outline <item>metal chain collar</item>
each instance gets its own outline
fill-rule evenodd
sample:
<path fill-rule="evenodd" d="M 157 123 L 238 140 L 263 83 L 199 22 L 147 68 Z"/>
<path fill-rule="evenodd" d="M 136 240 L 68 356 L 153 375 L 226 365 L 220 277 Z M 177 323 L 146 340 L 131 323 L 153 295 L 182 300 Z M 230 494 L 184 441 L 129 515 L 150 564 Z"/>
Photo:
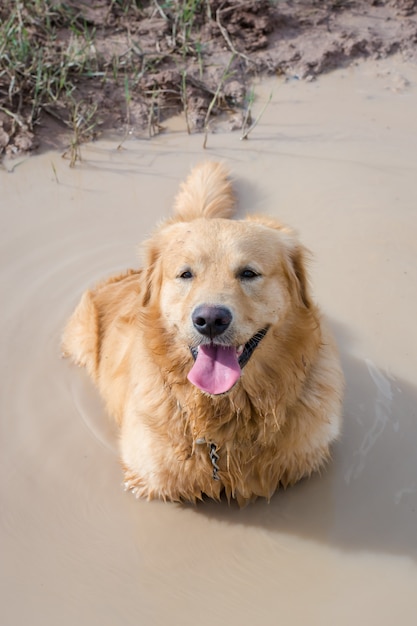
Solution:
<path fill-rule="evenodd" d="M 219 456 L 217 452 L 217 445 L 214 443 L 209 443 L 209 457 L 213 467 L 212 479 L 216 480 L 220 480 L 218 473 L 220 469 L 218 465 Z M 207 443 L 205 437 L 200 437 L 196 439 L 195 443 L 199 445 L 205 444 Z"/>
<path fill-rule="evenodd" d="M 210 448 L 209 449 L 209 455 L 213 468 L 213 475 L 212 475 L 214 480 L 220 480 L 219 476 L 218 475 L 219 467 L 217 463 L 219 459 L 219 455 L 217 453 L 217 445 L 214 443 L 209 444 Z"/>

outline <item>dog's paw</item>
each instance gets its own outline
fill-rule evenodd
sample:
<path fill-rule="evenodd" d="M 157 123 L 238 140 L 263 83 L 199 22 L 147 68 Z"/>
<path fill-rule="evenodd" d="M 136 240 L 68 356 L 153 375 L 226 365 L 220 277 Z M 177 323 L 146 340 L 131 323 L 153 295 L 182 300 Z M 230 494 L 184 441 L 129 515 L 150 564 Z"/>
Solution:
<path fill-rule="evenodd" d="M 213 484 L 213 490 L 206 490 L 203 492 L 200 487 L 194 484 L 188 485 L 186 489 L 179 489 L 176 482 L 169 483 L 165 485 L 156 484 L 151 486 L 146 480 L 130 470 L 125 470 L 123 486 L 125 491 L 130 493 L 137 499 L 143 498 L 147 500 L 161 500 L 165 502 L 189 502 L 194 504 L 198 501 L 203 499 L 205 493 L 211 497 L 219 500 L 221 487 L 219 481 L 211 481 Z"/>
<path fill-rule="evenodd" d="M 138 476 L 132 474 L 132 472 L 125 472 L 124 480 L 123 485 L 124 491 L 129 492 L 138 499 L 142 497 L 147 495 L 142 482 Z"/>
<path fill-rule="evenodd" d="M 136 474 L 129 470 L 124 471 L 124 480 L 123 485 L 124 491 L 131 493 L 136 499 L 143 498 L 149 500 L 160 499 L 165 500 L 170 499 L 165 494 L 158 490 L 151 488 L 147 481 Z"/>

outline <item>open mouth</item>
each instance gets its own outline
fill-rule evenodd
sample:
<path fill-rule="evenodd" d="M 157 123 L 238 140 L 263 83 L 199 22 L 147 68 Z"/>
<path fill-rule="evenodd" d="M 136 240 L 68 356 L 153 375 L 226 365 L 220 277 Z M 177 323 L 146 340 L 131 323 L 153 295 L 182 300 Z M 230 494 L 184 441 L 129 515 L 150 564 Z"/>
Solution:
<path fill-rule="evenodd" d="M 213 395 L 218 395 L 226 392 L 230 390 L 241 376 L 242 370 L 249 360 L 254 351 L 267 332 L 268 328 L 265 328 L 258 331 L 245 345 L 235 346 L 229 346 L 215 343 L 203 344 L 197 348 L 191 347 L 190 349 L 195 362 L 188 375 L 188 380 L 200 389 Z"/>

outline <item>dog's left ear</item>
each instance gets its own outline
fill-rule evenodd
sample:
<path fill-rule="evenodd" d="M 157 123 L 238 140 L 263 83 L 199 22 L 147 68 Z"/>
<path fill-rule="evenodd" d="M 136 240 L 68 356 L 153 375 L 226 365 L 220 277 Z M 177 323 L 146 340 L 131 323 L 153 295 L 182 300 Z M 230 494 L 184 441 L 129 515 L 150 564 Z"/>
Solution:
<path fill-rule="evenodd" d="M 300 304 L 309 310 L 312 306 L 312 304 L 306 268 L 306 264 L 307 250 L 300 244 L 294 240 L 285 242 L 286 256 L 286 273 L 289 280 L 290 287 L 293 291 Z"/>
<path fill-rule="evenodd" d="M 279 232 L 280 243 L 282 244 L 284 253 L 284 272 L 288 281 L 290 289 L 298 303 L 308 309 L 312 307 L 307 271 L 307 261 L 309 254 L 306 248 L 299 243 L 293 231 L 279 222 L 267 216 L 262 216 L 256 215 L 247 217 L 250 221 L 254 221 L 274 230 Z"/>

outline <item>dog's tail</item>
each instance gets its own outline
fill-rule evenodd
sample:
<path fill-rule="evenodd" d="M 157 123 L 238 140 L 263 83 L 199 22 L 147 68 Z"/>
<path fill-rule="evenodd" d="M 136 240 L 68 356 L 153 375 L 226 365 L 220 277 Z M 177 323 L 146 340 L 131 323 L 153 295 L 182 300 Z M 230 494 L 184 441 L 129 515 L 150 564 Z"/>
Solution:
<path fill-rule="evenodd" d="M 183 221 L 189 221 L 200 217 L 215 218 L 230 218 L 234 212 L 235 198 L 228 170 L 220 163 L 208 161 L 196 166 L 191 172 L 187 179 L 181 186 L 175 201 L 174 212 L 176 219 Z"/>

